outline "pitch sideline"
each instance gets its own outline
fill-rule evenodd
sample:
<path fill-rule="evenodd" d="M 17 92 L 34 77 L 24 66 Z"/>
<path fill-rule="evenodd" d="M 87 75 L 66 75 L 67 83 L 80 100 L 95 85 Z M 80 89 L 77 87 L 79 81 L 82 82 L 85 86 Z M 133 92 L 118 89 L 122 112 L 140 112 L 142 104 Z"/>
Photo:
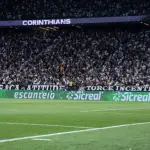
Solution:
<path fill-rule="evenodd" d="M 104 112 L 107 111 L 105 112 L 110 111 L 120 111 L 133 110 L 145 110 L 150 109 L 150 108 L 124 108 L 120 109 L 108 109 L 94 110 L 81 110 L 80 112 L 84 113 L 91 112 Z"/>
<path fill-rule="evenodd" d="M 78 128 L 85 129 L 94 128 L 92 127 L 78 126 L 72 126 L 62 125 L 48 124 L 43 124 L 29 123 L 24 123 L 10 122 L 0 122 L 0 126 L 1 124 L 8 125 L 18 125 L 31 126 L 37 126 L 50 127 L 58 127 L 71 128 L 77 128 L 80 129 Z"/>
<path fill-rule="evenodd" d="M 101 130 L 110 129 L 124 127 L 134 126 L 141 125 L 150 124 L 150 122 L 145 122 L 141 123 L 127 124 L 112 126 L 98 128 L 94 128 L 82 130 L 71 131 L 65 132 L 60 132 L 56 133 L 48 134 L 43 135 L 31 136 L 16 138 L 1 140 L 0 139 L 0 143 L 4 143 L 9 142 L 18 141 L 30 139 L 39 138 L 46 137 L 50 137 L 58 135 L 62 135 L 75 133 L 79 133 L 92 131 Z"/>

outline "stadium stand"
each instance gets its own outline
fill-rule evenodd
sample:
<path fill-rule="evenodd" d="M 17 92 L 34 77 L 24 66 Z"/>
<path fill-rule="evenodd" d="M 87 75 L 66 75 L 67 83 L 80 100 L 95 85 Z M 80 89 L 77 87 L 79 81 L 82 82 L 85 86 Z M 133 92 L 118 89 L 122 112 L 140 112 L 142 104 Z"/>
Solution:
<path fill-rule="evenodd" d="M 150 31 L 142 27 L 125 27 L 119 28 L 92 26 L 84 26 L 79 27 L 67 27 L 53 28 L 53 30 L 48 30 L 48 28 L 43 29 L 37 28 L 0 28 L 0 49 L 1 47 L 0 56 L 0 83 L 5 84 L 55 84 L 60 85 L 65 84 L 70 81 L 81 87 L 87 85 L 150 85 Z"/>
<path fill-rule="evenodd" d="M 139 0 L 137 3 L 137 0 L 104 0 L 106 1 L 98 0 L 80 0 L 82 1 L 76 0 L 69 0 L 65 1 L 59 0 L 53 0 L 49 1 L 45 0 L 36 0 L 38 1 L 24 0 L 23 1 L 15 0 L 11 1 L 5 0 L 1 1 L 0 2 L 0 6 L 1 10 L 0 15 L 0 20 L 5 20 L 30 19 L 40 19 L 47 18 L 45 19 L 52 18 L 66 18 L 87 17 L 95 17 L 118 16 L 122 16 L 141 15 L 145 15 L 149 13 L 150 13 L 150 1 L 148 0 Z"/>
<path fill-rule="evenodd" d="M 150 85 L 150 32 L 145 26 L 129 25 L 126 24 L 125 27 L 119 25 L 119 27 L 111 25 L 101 26 L 92 25 L 94 26 L 67 26 L 51 28 L 43 27 L 28 27 L 0 28 L 0 84 L 53 84 L 62 85 L 72 83 L 79 87 L 90 85 L 113 85 L 111 86 L 120 85 Z M 73 0 L 65 1 L 59 0 L 45 1 L 39 0 L 35 1 L 25 0 L 21 1 L 15 0 L 12 1 L 4 0 L 0 2 L 1 11 L 0 14 L 0 20 L 37 19 L 67 18 L 90 17 L 126 16 L 148 15 L 150 12 L 150 0 L 139 0 L 138 2 L 135 0 L 108 0 L 104 1 L 100 0 L 81 0 L 83 1 Z"/>

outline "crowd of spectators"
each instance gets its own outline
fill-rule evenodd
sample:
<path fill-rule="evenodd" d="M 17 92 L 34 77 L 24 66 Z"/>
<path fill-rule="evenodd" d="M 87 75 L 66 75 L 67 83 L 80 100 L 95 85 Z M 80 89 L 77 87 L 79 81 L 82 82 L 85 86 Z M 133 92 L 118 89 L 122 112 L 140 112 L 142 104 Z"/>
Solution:
<path fill-rule="evenodd" d="M 104 0 L 106 1 L 100 0 L 65 0 L 67 1 L 61 0 L 50 0 L 52 1 L 44 0 L 38 0 L 34 1 L 28 0 L 13 0 L 9 1 L 7 0 L 3 0 L 1 1 L 0 2 L 0 9 L 1 7 L 0 16 L 0 20 L 7 20 L 24 19 L 22 20 L 31 19 L 39 19 L 62 18 L 66 18 L 87 17 L 95 17 L 118 16 L 122 16 L 141 15 L 145 15 L 150 13 L 150 1 L 148 0 Z"/>
<path fill-rule="evenodd" d="M 104 29 L 97 27 L 83 27 L 79 28 L 73 27 L 67 28 L 63 27 L 63 28 L 52 30 L 45 30 L 37 28 L 4 29 L 0 29 L 0 84 L 53 84 L 62 85 L 66 84 L 70 81 L 79 86 L 94 85 L 150 85 L 150 31 L 143 29 L 138 29 L 133 31 L 128 29 Z"/>

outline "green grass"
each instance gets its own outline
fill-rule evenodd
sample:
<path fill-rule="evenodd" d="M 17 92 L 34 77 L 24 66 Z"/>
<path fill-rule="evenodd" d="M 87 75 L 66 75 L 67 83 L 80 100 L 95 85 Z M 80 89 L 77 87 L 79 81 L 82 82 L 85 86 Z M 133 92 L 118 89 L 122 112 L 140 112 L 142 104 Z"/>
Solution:
<path fill-rule="evenodd" d="M 26 100 L 14 100 L 0 99 L 0 141 L 7 139 L 27 137 L 31 136 L 65 132 L 70 131 L 84 130 L 88 128 L 80 128 L 81 126 L 86 127 L 90 127 L 95 128 L 118 125 L 135 123 L 150 122 L 150 103 L 108 102 L 82 101 L 60 101 Z M 145 124 L 141 125 L 131 126 L 116 128 L 108 129 L 92 131 L 77 133 L 72 133 L 68 134 L 51 136 L 47 137 L 42 137 L 39 139 L 49 139 L 52 141 L 36 141 L 32 139 L 16 140 L 16 141 L 0 143 L 0 150 L 150 150 L 150 124 Z M 62 126 L 50 126 L 30 125 L 35 124 L 64 125 Z M 29 123 L 27 124 L 9 124 L 4 122 L 19 123 Z M 67 127 L 65 126 L 77 126 L 75 127 Z"/>

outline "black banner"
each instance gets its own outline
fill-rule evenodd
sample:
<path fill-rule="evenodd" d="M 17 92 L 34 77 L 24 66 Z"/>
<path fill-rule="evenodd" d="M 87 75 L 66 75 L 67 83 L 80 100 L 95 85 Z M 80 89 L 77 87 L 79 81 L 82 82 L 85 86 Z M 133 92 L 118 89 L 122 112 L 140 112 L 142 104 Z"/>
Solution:
<path fill-rule="evenodd" d="M 149 87 L 145 86 L 86 86 L 85 90 L 90 91 L 150 91 L 150 87 L 148 86 Z"/>
<path fill-rule="evenodd" d="M 70 89 L 69 86 L 65 86 L 51 85 L 9 85 L 11 84 L 7 85 L 1 84 L 0 86 L 0 90 L 4 89 L 9 90 L 53 90 L 51 91 L 55 90 L 78 90 L 95 91 L 128 91 L 126 92 L 131 91 L 150 91 L 150 87 L 144 86 L 88 86 L 80 88 L 72 88 Z"/>
<path fill-rule="evenodd" d="M 2 85 L 1 83 L 0 88 L 0 89 L 13 90 L 53 90 L 51 91 L 56 90 L 64 90 L 65 88 L 65 86 L 51 85 Z"/>

